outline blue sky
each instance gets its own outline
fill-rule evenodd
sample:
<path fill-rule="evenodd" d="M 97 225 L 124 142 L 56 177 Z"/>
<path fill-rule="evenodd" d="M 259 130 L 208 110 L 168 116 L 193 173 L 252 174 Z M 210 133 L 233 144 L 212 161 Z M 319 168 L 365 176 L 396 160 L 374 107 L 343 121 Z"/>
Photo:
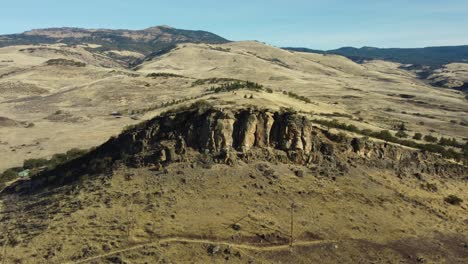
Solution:
<path fill-rule="evenodd" d="M 407 47 L 415 47 L 449 45 L 468 45 L 468 0 L 291 0 L 287 1 L 283 0 L 238 0 L 234 1 L 220 0 L 164 1 L 134 0 L 130 1 L 114 0 L 82 0 L 76 1 L 54 0 L 17 0 L 1 2 L 0 34 L 16 33 L 36 28 L 68 26 L 90 28 L 117 28 L 140 29 L 163 24 L 185 29 L 197 29 L 210 31 L 232 40 L 259 40 L 278 46 L 298 46 L 321 49 L 331 49 L 344 46 Z"/>

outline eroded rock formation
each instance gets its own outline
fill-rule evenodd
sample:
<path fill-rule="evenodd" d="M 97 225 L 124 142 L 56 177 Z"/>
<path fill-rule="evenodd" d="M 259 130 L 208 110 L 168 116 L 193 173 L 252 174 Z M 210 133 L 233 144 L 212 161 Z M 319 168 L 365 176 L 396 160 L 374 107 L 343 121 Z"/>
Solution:
<path fill-rule="evenodd" d="M 304 116 L 289 112 L 284 113 L 245 109 L 232 111 L 211 109 L 204 111 L 193 109 L 154 118 L 126 131 L 105 143 L 81 158 L 65 164 L 52 171 L 47 172 L 32 179 L 31 184 L 35 187 L 51 184 L 60 184 L 74 180 L 84 174 L 91 174 L 120 162 L 132 166 L 149 166 L 188 160 L 196 153 L 209 154 L 215 161 L 232 164 L 239 160 L 248 161 L 256 159 L 278 162 L 288 162 L 326 170 L 329 173 L 334 171 L 342 175 L 346 174 L 348 166 L 367 166 L 371 168 L 395 170 L 397 174 L 405 174 L 424 173 L 450 177 L 466 177 L 468 171 L 465 166 L 444 160 L 438 155 L 382 142 L 369 141 L 358 138 L 349 138 L 336 142 L 332 141 L 329 132 L 317 128 Z"/>

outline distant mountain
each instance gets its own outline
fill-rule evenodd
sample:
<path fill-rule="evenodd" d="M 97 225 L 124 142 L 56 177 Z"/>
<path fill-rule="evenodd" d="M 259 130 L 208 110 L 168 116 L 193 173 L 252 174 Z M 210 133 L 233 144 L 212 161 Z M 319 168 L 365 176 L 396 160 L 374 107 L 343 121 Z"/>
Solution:
<path fill-rule="evenodd" d="M 437 68 L 443 65 L 455 62 L 468 62 L 468 45 L 463 46 L 428 47 L 424 48 L 385 48 L 365 47 L 359 48 L 349 47 L 345 47 L 333 50 L 324 51 L 305 48 L 299 48 L 287 47 L 283 49 L 294 51 L 327 54 L 335 54 L 347 57 L 357 62 L 360 62 L 366 60 L 378 59 L 396 62 L 404 64 L 423 65 L 429 66 Z"/>
<path fill-rule="evenodd" d="M 217 44 L 230 42 L 228 40 L 209 32 L 178 29 L 166 26 L 149 27 L 143 30 L 122 30 L 100 29 L 64 28 L 59 28 L 37 29 L 18 34 L 4 35 L 0 35 L 0 47 L 19 45 L 44 44 L 63 43 L 70 45 L 90 44 L 97 45 L 94 50 L 100 52 L 115 50 L 122 50 L 136 52 L 140 53 L 145 56 L 155 53 L 157 54 L 172 49 L 177 43 L 204 43 Z"/>

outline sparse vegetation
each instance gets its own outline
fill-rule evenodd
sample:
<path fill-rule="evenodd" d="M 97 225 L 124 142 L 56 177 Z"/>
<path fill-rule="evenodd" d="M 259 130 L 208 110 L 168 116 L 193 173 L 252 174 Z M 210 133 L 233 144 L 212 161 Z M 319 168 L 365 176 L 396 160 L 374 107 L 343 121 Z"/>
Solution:
<path fill-rule="evenodd" d="M 418 132 L 414 134 L 413 139 L 417 140 L 421 140 L 422 138 L 422 134 Z"/>
<path fill-rule="evenodd" d="M 43 170 L 51 170 L 64 163 L 82 156 L 88 152 L 87 150 L 76 149 L 72 149 L 64 153 L 54 154 L 51 159 L 37 158 L 39 159 L 26 159 L 23 163 L 23 167 L 16 167 L 5 170 L 0 176 L 0 183 L 7 182 L 18 178 L 18 173 L 24 170 L 30 170 L 30 176 L 32 176 Z"/>
<path fill-rule="evenodd" d="M 462 199 L 455 195 L 450 195 L 444 198 L 444 200 L 445 202 L 450 204 L 453 205 L 460 205 L 463 201 Z"/>
<path fill-rule="evenodd" d="M 235 79 L 231 78 L 209 78 L 207 79 L 199 79 L 195 81 L 192 83 L 192 87 L 201 85 L 210 84 L 226 83 L 231 82 L 242 82 L 242 80 Z"/>
<path fill-rule="evenodd" d="M 231 50 L 231 48 L 229 48 L 215 47 L 209 46 L 210 49 L 223 52 L 230 52 Z"/>
<path fill-rule="evenodd" d="M 86 65 L 85 63 L 72 60 L 64 59 L 51 59 L 45 62 L 49 66 L 57 65 L 58 66 L 64 66 L 81 67 L 85 67 Z"/>
<path fill-rule="evenodd" d="M 178 78 L 187 78 L 181 75 L 170 73 L 159 72 L 157 73 L 151 73 L 146 76 L 146 77 L 151 78 L 163 77 L 167 78 L 171 77 Z"/>
<path fill-rule="evenodd" d="M 435 137 L 431 135 L 425 135 L 423 138 L 425 141 L 433 143 L 437 142 L 438 139 Z"/>
<path fill-rule="evenodd" d="M 207 101 L 205 100 L 199 100 L 188 106 L 183 106 L 173 109 L 161 113 L 161 115 L 166 115 L 175 113 L 183 111 L 192 110 L 197 109 L 201 114 L 201 112 L 205 112 L 208 110 L 213 108 L 213 105 Z"/>
<path fill-rule="evenodd" d="M 18 178 L 18 173 L 22 171 L 24 169 L 21 167 L 15 167 L 6 170 L 1 174 L 0 175 L 0 190 L 5 184 L 5 183 L 13 180 L 17 178 Z"/>
<path fill-rule="evenodd" d="M 307 103 L 311 103 L 311 100 L 308 98 L 304 96 L 301 96 L 292 92 L 283 91 L 283 94 L 288 95 L 288 96 Z"/>
<path fill-rule="evenodd" d="M 330 117 L 342 117 L 352 119 L 353 117 L 352 115 L 343 113 L 335 112 L 331 113 L 322 113 L 318 114 L 321 116 Z"/>
<path fill-rule="evenodd" d="M 394 135 L 400 138 L 407 138 L 408 136 L 408 134 L 401 130 L 400 130 Z"/>
<path fill-rule="evenodd" d="M 458 148 L 462 148 L 463 146 L 464 145 L 460 143 L 454 138 L 449 138 L 441 137 L 438 144 L 446 146 L 450 146 Z"/>
<path fill-rule="evenodd" d="M 399 130 L 394 136 L 389 130 L 382 130 L 378 132 L 373 131 L 368 129 L 361 130 L 355 126 L 350 124 L 341 123 L 336 120 L 332 120 L 314 119 L 313 122 L 321 124 L 329 128 L 333 128 L 345 130 L 356 133 L 390 142 L 399 144 L 414 148 L 417 148 L 421 150 L 441 154 L 443 157 L 456 160 L 458 161 L 463 160 L 468 161 L 468 143 L 462 146 L 462 151 L 461 153 L 449 148 L 448 150 L 443 146 L 435 144 L 421 144 L 411 140 L 403 139 L 405 137 L 398 137 L 398 134 L 402 135 L 403 132 L 405 136 L 409 136 L 404 132 Z M 432 143 L 438 142 L 436 137 Z M 426 134 L 425 140 L 427 136 Z"/>
<path fill-rule="evenodd" d="M 236 91 L 234 90 L 244 89 L 256 91 L 261 91 L 264 89 L 263 86 L 257 83 L 246 81 L 236 81 L 234 82 L 226 83 L 219 85 L 221 86 L 214 87 L 214 86 L 208 89 L 208 91 L 210 91 L 214 93 L 227 92 Z"/>

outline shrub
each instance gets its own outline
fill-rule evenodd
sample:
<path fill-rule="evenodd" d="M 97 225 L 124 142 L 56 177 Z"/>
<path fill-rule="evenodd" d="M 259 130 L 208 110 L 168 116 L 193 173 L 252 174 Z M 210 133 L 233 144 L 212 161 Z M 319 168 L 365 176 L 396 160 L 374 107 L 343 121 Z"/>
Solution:
<path fill-rule="evenodd" d="M 81 67 L 85 67 L 86 65 L 85 63 L 77 61 L 58 58 L 60 59 L 51 59 L 47 61 L 46 60 L 46 64 L 50 66 L 54 65 L 65 66 Z"/>
<path fill-rule="evenodd" d="M 396 127 L 399 131 L 406 131 L 407 129 L 405 123 L 401 122 L 403 123 L 398 124 Z"/>
<path fill-rule="evenodd" d="M 328 132 L 327 131 L 326 135 L 329 139 L 335 142 L 340 143 L 346 142 L 347 137 L 345 133 L 341 132 L 337 133 L 339 134 L 335 134 Z"/>
<path fill-rule="evenodd" d="M 164 77 L 169 78 L 167 77 L 171 77 L 186 78 L 183 76 L 171 73 L 157 72 L 159 73 L 151 73 L 146 76 L 146 77 L 151 78 Z"/>
<path fill-rule="evenodd" d="M 400 138 L 406 138 L 408 137 L 408 133 L 407 135 L 403 130 L 401 130 L 399 131 L 394 135 Z"/>
<path fill-rule="evenodd" d="M 450 204 L 453 205 L 460 205 L 463 201 L 462 199 L 455 195 L 450 195 L 444 198 L 444 200 L 445 202 Z"/>
<path fill-rule="evenodd" d="M 377 132 L 372 133 L 372 136 L 386 141 L 394 142 L 396 138 L 392 135 L 390 131 L 386 130 L 381 130 L 383 131 Z"/>
<path fill-rule="evenodd" d="M 413 139 L 417 140 L 421 140 L 422 138 L 422 134 L 418 132 L 419 133 L 415 133 L 413 137 Z"/>
<path fill-rule="evenodd" d="M 313 122 L 326 126 L 329 128 L 334 128 L 351 131 L 362 134 L 366 136 L 372 137 L 384 140 L 390 142 L 396 143 L 425 151 L 442 154 L 441 155 L 446 158 L 451 159 L 458 161 L 462 160 L 468 164 L 468 142 L 463 145 L 457 142 L 458 147 L 462 148 L 461 154 L 453 149 L 447 149 L 443 146 L 435 144 L 421 144 L 416 142 L 412 140 L 407 140 L 400 137 L 400 138 L 393 136 L 391 132 L 387 130 L 383 130 L 379 132 L 374 132 L 368 129 L 360 130 L 356 127 L 352 125 L 341 123 L 336 120 L 329 121 L 329 120 L 314 119 Z M 430 136 L 425 136 L 424 138 L 427 142 L 427 139 L 432 140 L 433 143 L 437 142 L 437 138 Z M 422 133 L 417 133 L 412 137 L 418 140 L 422 138 Z M 407 134 L 403 131 L 399 131 L 396 135 L 398 136 L 407 137 Z M 337 141 L 341 140 L 339 138 L 332 136 L 331 140 Z M 447 140 L 450 144 L 455 145 L 453 140 Z"/>
<path fill-rule="evenodd" d="M 29 169 L 38 168 L 44 166 L 45 166 L 48 164 L 48 160 L 46 159 L 41 158 L 37 159 L 28 159 L 23 162 L 23 168 L 25 169 Z"/>
<path fill-rule="evenodd" d="M 88 168 L 93 173 L 102 173 L 108 171 L 110 168 L 111 170 L 112 162 L 112 158 L 108 157 L 104 157 L 106 158 L 99 159 L 95 159 L 91 161 Z"/>
<path fill-rule="evenodd" d="M 437 192 L 438 190 L 438 188 L 436 184 L 432 183 L 424 183 L 426 184 L 422 184 L 421 187 L 425 190 L 432 192 Z"/>
<path fill-rule="evenodd" d="M 425 135 L 424 138 L 425 141 L 434 143 L 437 142 L 437 137 L 435 137 L 431 135 Z"/>
<path fill-rule="evenodd" d="M 368 129 L 364 129 L 360 131 L 362 132 L 361 133 L 364 135 L 368 135 L 367 136 L 372 134 L 374 132 L 372 130 Z"/>
<path fill-rule="evenodd" d="M 296 99 L 299 100 L 303 101 L 307 103 L 311 103 L 311 100 L 308 98 L 304 96 L 301 96 L 292 92 L 284 92 L 282 93 L 288 95 L 288 96 Z"/>
<path fill-rule="evenodd" d="M 441 137 L 439 140 L 439 144 L 442 145 L 456 147 L 462 148 L 462 144 L 458 143 L 456 139 L 454 138 L 448 139 L 450 138 Z"/>
<path fill-rule="evenodd" d="M 77 149 L 78 148 L 73 148 L 66 152 L 66 154 L 68 158 L 68 159 L 72 159 L 77 158 L 81 156 L 82 156 L 88 152 L 87 150 Z"/>
<path fill-rule="evenodd" d="M 233 91 L 241 89 L 246 89 L 256 91 L 261 91 L 264 89 L 263 86 L 257 83 L 252 82 L 248 81 L 234 81 L 236 82 L 224 83 L 217 87 L 214 86 L 207 90 L 214 93 L 227 92 Z"/>
<path fill-rule="evenodd" d="M 17 177 L 17 174 L 24 169 L 20 167 L 14 167 L 16 168 L 11 168 L 6 170 L 1 174 L 0 175 L 0 181 L 8 181 L 12 180 Z"/>

